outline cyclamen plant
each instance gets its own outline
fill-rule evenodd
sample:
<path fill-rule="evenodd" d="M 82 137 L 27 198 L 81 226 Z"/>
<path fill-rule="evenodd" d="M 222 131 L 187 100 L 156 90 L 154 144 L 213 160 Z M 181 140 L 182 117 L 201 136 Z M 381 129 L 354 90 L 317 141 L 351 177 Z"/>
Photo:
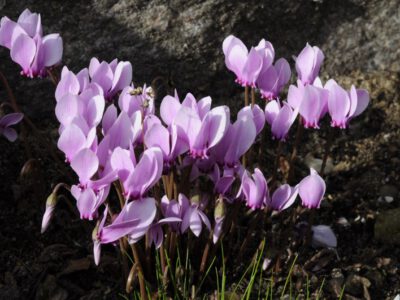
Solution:
<path fill-rule="evenodd" d="M 132 82 L 132 66 L 129 62 L 114 60 L 109 63 L 92 58 L 88 67 L 75 73 L 64 65 L 55 92 L 55 114 L 60 124 L 57 146 L 64 154 L 65 161 L 79 178 L 71 186 L 58 184 L 48 199 L 42 225 L 42 233 L 48 228 L 56 205 L 60 187 L 67 187 L 75 199 L 80 218 L 93 221 L 93 256 L 96 264 L 101 263 L 101 246 L 118 243 L 121 253 L 127 253 L 131 247 L 134 262 L 130 269 L 138 274 L 142 299 L 146 297 L 144 282 L 153 278 L 148 263 L 141 256 L 140 248 L 145 247 L 147 256 L 158 251 L 161 258 L 162 271 L 167 275 L 167 260 L 174 260 L 175 248 L 184 245 L 190 247 L 191 233 L 207 244 L 202 255 L 199 274 L 203 273 L 208 262 L 209 241 L 216 244 L 223 239 L 229 240 L 230 229 L 239 211 L 247 207 L 254 216 L 270 216 L 272 211 L 280 212 L 294 206 L 299 195 L 304 208 L 319 208 L 326 189 L 325 182 L 315 169 L 311 169 L 309 175 L 293 184 L 294 155 L 290 162 L 289 176 L 279 175 L 277 162 L 271 174 L 265 172 L 266 168 L 255 158 L 256 148 L 263 157 L 267 155 L 264 150 L 266 133 L 271 132 L 271 136 L 279 141 L 280 150 L 282 141 L 288 143 L 289 132 L 296 119 L 300 120 L 299 127 L 318 129 L 322 118 L 329 114 L 332 127 L 346 128 L 351 120 L 365 110 L 369 101 L 368 91 L 353 87 L 348 92 L 332 79 L 323 85 L 318 75 L 325 56 L 318 47 L 307 45 L 295 59 L 298 85 L 289 85 L 286 102 L 280 97 L 291 77 L 290 65 L 283 57 L 275 61 L 275 51 L 271 43 L 263 39 L 257 46 L 248 49 L 241 40 L 231 35 L 225 39 L 222 46 L 226 67 L 235 74 L 237 83 L 245 88 L 245 105 L 237 114 L 233 114 L 227 105 L 212 107 L 212 97 L 205 97 L 198 100 L 190 93 L 181 100 L 177 93 L 164 97 L 157 112 L 154 90 L 148 86 L 135 86 Z M 0 28 L 0 44 L 10 49 L 12 59 L 21 66 L 23 75 L 30 77 L 45 77 L 62 59 L 62 41 L 58 33 L 42 37 L 41 15 L 25 10 L 16 23 L 3 16 Z M 8 126 L 17 122 L 21 115 L 14 115 L 0 120 L 0 131 L 10 140 L 15 140 L 15 134 Z M 328 246 L 337 245 L 332 231 L 325 228 L 317 232 L 319 245 Z M 118 196 L 119 209 L 115 209 L 113 188 Z M 265 99 L 256 104 L 256 92 Z M 282 153 L 278 150 L 276 156 L 276 162 Z M 252 102 L 248 103 L 250 87 Z M 324 231 L 329 236 L 324 239 Z M 206 230 L 211 234 L 202 234 Z"/>

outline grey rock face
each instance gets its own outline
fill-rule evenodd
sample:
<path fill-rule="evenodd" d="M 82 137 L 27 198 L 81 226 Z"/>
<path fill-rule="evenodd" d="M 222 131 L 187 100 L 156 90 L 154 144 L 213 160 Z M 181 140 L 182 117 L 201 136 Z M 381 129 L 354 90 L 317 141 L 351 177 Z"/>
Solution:
<path fill-rule="evenodd" d="M 305 0 L 297 1 L 275 0 L 271 1 L 183 0 L 151 0 L 35 1 L 31 0 L 13 1 L 6 0 L 0 7 L 0 15 L 16 18 L 25 7 L 41 13 L 45 32 L 60 32 L 64 41 L 64 63 L 76 71 L 88 65 L 91 56 L 110 61 L 114 58 L 131 61 L 134 67 L 134 81 L 139 83 L 156 81 L 160 96 L 176 87 L 181 95 L 191 90 L 197 97 L 209 94 L 219 102 L 232 104 L 240 88 L 233 83 L 234 76 L 224 67 L 224 59 L 221 47 L 223 39 L 230 34 L 235 34 L 248 45 L 256 45 L 261 38 L 269 39 L 276 48 L 277 57 L 286 57 L 293 64 L 292 55 L 297 55 L 307 42 L 320 46 L 327 55 L 323 70 L 330 75 L 345 74 L 358 70 L 365 72 L 380 70 L 400 71 L 400 33 L 399 0 L 371 1 L 353 0 L 317 1 Z M 20 79 L 18 67 L 10 61 L 7 49 L 0 49 L 1 67 L 16 87 L 19 100 L 35 119 L 53 117 L 53 103 L 52 87 L 50 83 L 38 80 Z"/>
<path fill-rule="evenodd" d="M 400 245 L 400 208 L 395 208 L 397 209 L 392 209 L 382 212 L 377 218 L 374 231 L 376 239 L 382 242 L 387 243 L 390 245 Z"/>

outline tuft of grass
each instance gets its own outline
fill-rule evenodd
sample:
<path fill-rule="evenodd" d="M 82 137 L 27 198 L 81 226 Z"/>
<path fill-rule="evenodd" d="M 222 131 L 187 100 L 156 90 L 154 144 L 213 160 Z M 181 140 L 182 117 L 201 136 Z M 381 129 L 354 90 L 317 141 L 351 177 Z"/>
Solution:
<path fill-rule="evenodd" d="M 255 259 L 256 263 L 251 265 L 253 265 L 252 275 L 251 273 L 250 281 L 247 288 L 245 292 L 246 300 L 249 300 L 252 293 L 252 291 L 257 274 L 259 270 L 261 260 L 263 256 L 265 244 L 265 239 L 264 239 L 261 244 L 261 249 L 259 249 Z M 261 270 L 260 270 L 261 272 L 263 271 Z"/>

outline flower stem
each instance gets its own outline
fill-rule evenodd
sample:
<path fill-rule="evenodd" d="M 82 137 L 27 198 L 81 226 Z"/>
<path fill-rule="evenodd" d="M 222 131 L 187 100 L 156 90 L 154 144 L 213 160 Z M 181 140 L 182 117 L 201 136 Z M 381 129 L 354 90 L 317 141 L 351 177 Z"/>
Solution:
<path fill-rule="evenodd" d="M 246 108 L 249 104 L 249 87 L 247 86 L 245 86 L 245 95 L 244 104 Z"/>
<path fill-rule="evenodd" d="M 287 180 L 287 181 L 291 185 L 294 178 L 294 163 L 296 159 L 297 154 L 300 144 L 304 129 L 301 121 L 301 117 L 299 117 L 299 120 L 297 129 L 296 134 L 295 141 L 291 155 L 290 159 L 289 168 L 289 174 Z"/>
<path fill-rule="evenodd" d="M 280 158 L 282 150 L 283 142 L 281 141 L 279 141 L 278 144 L 276 156 L 274 167 L 273 174 L 271 181 L 271 186 L 274 185 L 277 178 L 279 166 Z"/>
<path fill-rule="evenodd" d="M 251 107 L 253 108 L 256 103 L 255 100 L 255 88 L 252 88 L 251 91 Z"/>
<path fill-rule="evenodd" d="M 141 266 L 139 255 L 135 244 L 131 244 L 131 248 L 133 253 L 135 264 L 137 264 L 138 271 L 138 275 L 140 288 L 141 299 L 147 300 L 147 296 L 146 291 L 144 278 L 142 264 Z"/>
<path fill-rule="evenodd" d="M 209 237 L 207 241 L 207 243 L 204 249 L 200 266 L 199 274 L 200 272 L 200 276 L 201 278 L 203 274 L 205 270 L 205 269 L 209 254 L 209 252 L 212 242 L 213 237 L 213 233 L 211 232 L 210 231 Z"/>
<path fill-rule="evenodd" d="M 330 151 L 332 145 L 333 139 L 334 128 L 329 128 L 328 131 L 327 140 L 325 146 L 325 151 L 321 167 L 320 172 L 320 176 L 323 176 L 324 174 L 325 169 L 328 157 L 329 157 Z"/>
<path fill-rule="evenodd" d="M 59 165 L 60 169 L 72 179 L 73 178 L 68 171 L 57 155 L 54 150 L 53 143 L 49 143 L 42 135 L 34 124 L 26 114 L 24 114 L 24 122 L 30 127 L 32 131 L 36 136 L 39 143 L 46 148 L 56 163 Z M 15 112 L 22 112 L 17 103 L 16 99 L 8 82 L 4 74 L 0 70 L 0 78 L 7 92 L 10 102 L 11 106 Z M 21 127 L 21 130 L 24 131 L 24 127 Z"/>

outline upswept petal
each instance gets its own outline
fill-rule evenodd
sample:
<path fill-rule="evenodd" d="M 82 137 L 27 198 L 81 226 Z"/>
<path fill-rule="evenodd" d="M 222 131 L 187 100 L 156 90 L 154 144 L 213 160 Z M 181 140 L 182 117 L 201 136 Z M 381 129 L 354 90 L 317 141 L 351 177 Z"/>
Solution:
<path fill-rule="evenodd" d="M 71 162 L 71 166 L 78 176 L 81 184 L 86 185 L 94 174 L 98 171 L 99 161 L 96 155 L 92 150 L 88 149 L 83 149 L 77 153 L 74 157 Z"/>

